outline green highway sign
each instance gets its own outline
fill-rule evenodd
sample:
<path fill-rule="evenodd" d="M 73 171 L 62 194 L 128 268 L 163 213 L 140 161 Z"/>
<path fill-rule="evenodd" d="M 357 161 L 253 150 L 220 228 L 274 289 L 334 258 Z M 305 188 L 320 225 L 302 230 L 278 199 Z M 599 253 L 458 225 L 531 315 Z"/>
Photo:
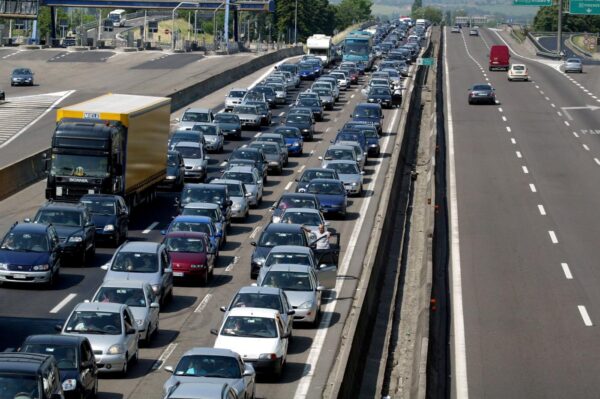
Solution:
<path fill-rule="evenodd" d="M 417 61 L 417 65 L 432 66 L 434 65 L 434 58 L 418 58 Z"/>
<path fill-rule="evenodd" d="M 600 15 L 600 1 L 596 0 L 571 0 L 569 6 L 569 13 L 573 14 L 592 15 Z"/>
<path fill-rule="evenodd" d="M 544 6 L 552 6 L 552 0 L 513 0 L 513 1 L 512 5 L 517 6 L 537 6 L 535 7 Z"/>

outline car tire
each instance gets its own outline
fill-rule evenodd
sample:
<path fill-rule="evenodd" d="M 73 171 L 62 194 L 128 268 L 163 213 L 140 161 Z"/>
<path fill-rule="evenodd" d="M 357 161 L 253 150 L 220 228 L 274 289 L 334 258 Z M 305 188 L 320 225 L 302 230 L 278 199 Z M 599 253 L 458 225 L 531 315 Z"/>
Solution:
<path fill-rule="evenodd" d="M 49 290 L 54 288 L 55 284 L 56 284 L 56 280 L 58 276 L 58 269 L 57 271 L 52 273 L 49 280 L 45 285 L 45 288 Z"/>
<path fill-rule="evenodd" d="M 119 372 L 121 378 L 125 378 L 127 375 L 128 368 L 129 362 L 128 357 L 128 353 L 126 353 L 126 361 L 124 364 L 123 368 L 120 373 Z"/>
<path fill-rule="evenodd" d="M 207 287 L 209 283 L 209 275 L 208 270 L 204 275 L 204 276 L 201 281 L 201 285 L 204 287 Z"/>

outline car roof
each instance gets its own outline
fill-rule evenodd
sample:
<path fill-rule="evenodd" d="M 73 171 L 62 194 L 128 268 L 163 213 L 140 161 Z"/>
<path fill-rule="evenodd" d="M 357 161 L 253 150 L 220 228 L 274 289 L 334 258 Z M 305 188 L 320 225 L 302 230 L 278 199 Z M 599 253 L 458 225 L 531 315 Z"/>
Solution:
<path fill-rule="evenodd" d="M 278 295 L 282 292 L 281 288 L 276 287 L 264 286 L 243 286 L 245 287 L 241 287 L 238 291 L 239 294 L 246 293 L 256 293 L 274 295 Z"/>
<path fill-rule="evenodd" d="M 263 308 L 245 307 L 236 307 L 228 310 L 227 316 L 252 316 L 261 317 L 274 318 L 279 315 L 279 311 L 274 309 Z"/>
<path fill-rule="evenodd" d="M 176 148 L 181 147 L 190 147 L 199 148 L 202 146 L 201 143 L 197 142 L 183 141 L 179 141 L 181 142 L 177 142 L 174 147 Z"/>
<path fill-rule="evenodd" d="M 356 108 L 362 107 L 363 108 L 375 108 L 379 109 L 382 107 L 378 104 L 366 103 L 360 103 L 356 105 Z"/>
<path fill-rule="evenodd" d="M 233 166 L 224 172 L 224 173 L 229 172 L 248 173 L 253 173 L 254 170 L 256 170 L 256 168 L 252 166 Z"/>
<path fill-rule="evenodd" d="M 33 344 L 65 345 L 78 345 L 82 342 L 88 339 L 84 336 L 67 335 L 57 334 L 37 334 L 28 336 L 24 341 L 24 343 Z"/>
<path fill-rule="evenodd" d="M 257 148 L 253 147 L 245 146 L 244 147 L 240 147 L 235 149 L 233 152 L 249 151 L 253 151 L 260 152 L 261 150 Z"/>
<path fill-rule="evenodd" d="M 86 198 L 103 199 L 113 199 L 116 201 L 119 197 L 118 195 L 110 194 L 85 194 L 80 198 L 82 199 Z M 177 151 L 171 151 L 175 153 Z"/>
<path fill-rule="evenodd" d="M 201 355 L 216 356 L 225 356 L 239 358 L 239 355 L 235 352 L 229 349 L 220 348 L 204 347 L 194 347 L 185 352 L 182 357 L 185 356 Z"/>
<path fill-rule="evenodd" d="M 77 202 L 78 203 L 58 202 L 50 201 L 45 203 L 39 208 L 42 209 L 46 209 L 50 208 L 52 209 L 73 210 L 82 210 L 87 209 L 84 204 Z"/>
<path fill-rule="evenodd" d="M 335 164 L 351 164 L 356 165 L 356 162 L 352 160 L 331 160 L 327 162 L 328 165 Z"/>
<path fill-rule="evenodd" d="M 340 180 L 336 179 L 320 178 L 316 178 L 318 179 L 312 179 L 309 184 L 318 183 L 331 183 L 342 184 L 342 182 Z"/>
<path fill-rule="evenodd" d="M 205 238 L 209 236 L 206 233 L 202 232 L 178 231 L 173 231 L 166 234 L 165 238 L 173 237 L 182 238 Z"/>
<path fill-rule="evenodd" d="M 137 252 L 152 253 L 156 253 L 161 245 L 162 244 L 157 242 L 143 241 L 129 241 L 124 244 L 117 250 L 120 252 Z"/>
<path fill-rule="evenodd" d="M 212 183 L 215 184 L 243 184 L 240 180 L 228 179 L 224 179 L 219 178 L 212 180 Z"/>
<path fill-rule="evenodd" d="M 219 209 L 220 207 L 219 205 L 215 203 L 199 202 L 192 202 L 185 205 L 184 208 L 193 209 Z"/>
<path fill-rule="evenodd" d="M 48 229 L 49 225 L 44 223 L 32 223 L 25 222 L 21 223 L 18 223 L 14 225 L 13 226 L 9 231 L 21 232 L 42 233 L 43 233 Z"/>
<path fill-rule="evenodd" d="M 179 216 L 174 217 L 173 222 L 177 221 L 186 222 L 206 223 L 213 222 L 211 218 L 206 216 L 192 215 L 179 215 Z"/>
<path fill-rule="evenodd" d="M 0 353 L 0 371 L 17 372 L 23 372 L 28 373 L 37 372 L 42 364 L 50 357 L 50 355 L 42 354 L 19 352 L 9 352 L 5 353 Z"/>
<path fill-rule="evenodd" d="M 285 198 L 298 198 L 311 199 L 316 201 L 317 200 L 315 195 L 311 193 L 306 193 L 290 192 L 286 192 L 281 195 L 280 199 Z"/>
<path fill-rule="evenodd" d="M 288 264 L 282 263 L 280 264 L 275 264 L 268 267 L 268 271 L 279 271 L 302 272 L 306 272 L 308 273 L 312 268 L 312 266 L 308 265 L 292 264 Z"/>
<path fill-rule="evenodd" d="M 207 108 L 189 108 L 183 113 L 190 111 L 188 112 L 203 113 L 207 113 L 212 111 L 211 109 Z"/>
<path fill-rule="evenodd" d="M 270 254 L 277 253 L 299 253 L 311 255 L 311 250 L 309 247 L 292 245 L 277 245 L 279 246 L 275 246 L 271 249 Z"/>
<path fill-rule="evenodd" d="M 186 183 L 185 188 L 194 189 L 198 189 L 207 188 L 214 189 L 227 190 L 224 186 L 216 184 L 208 183 Z"/>
<path fill-rule="evenodd" d="M 113 279 L 112 279 L 111 280 L 107 280 L 102 283 L 100 287 L 106 287 L 127 288 L 141 288 L 149 282 L 138 280 Z"/>
<path fill-rule="evenodd" d="M 342 149 L 345 150 L 350 150 L 354 151 L 350 145 L 346 144 L 332 144 L 326 149 L 329 150 L 331 149 L 336 150 Z"/>
<path fill-rule="evenodd" d="M 116 303 L 102 302 L 83 302 L 76 305 L 75 306 L 73 311 L 98 311 L 103 312 L 118 313 L 125 307 L 128 305 Z"/>
<path fill-rule="evenodd" d="M 291 208 L 286 208 L 283 212 L 284 215 L 287 212 L 309 213 L 311 213 L 320 214 L 319 210 L 312 208 L 297 208 L 289 207 Z"/>
<path fill-rule="evenodd" d="M 276 232 L 295 232 L 302 231 L 302 227 L 298 224 L 286 223 L 269 223 L 265 228 L 263 231 Z"/>

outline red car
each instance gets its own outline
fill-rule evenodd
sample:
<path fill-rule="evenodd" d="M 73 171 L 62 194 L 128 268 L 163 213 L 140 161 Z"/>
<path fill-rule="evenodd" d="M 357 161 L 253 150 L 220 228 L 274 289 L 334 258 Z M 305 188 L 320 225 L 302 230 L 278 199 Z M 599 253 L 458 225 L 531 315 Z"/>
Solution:
<path fill-rule="evenodd" d="M 212 246 L 208 234 L 197 232 L 169 232 L 163 241 L 170 256 L 173 270 L 173 277 L 177 279 L 191 279 L 202 282 L 203 285 L 207 285 L 209 280 L 213 276 L 215 259 L 215 250 Z"/>

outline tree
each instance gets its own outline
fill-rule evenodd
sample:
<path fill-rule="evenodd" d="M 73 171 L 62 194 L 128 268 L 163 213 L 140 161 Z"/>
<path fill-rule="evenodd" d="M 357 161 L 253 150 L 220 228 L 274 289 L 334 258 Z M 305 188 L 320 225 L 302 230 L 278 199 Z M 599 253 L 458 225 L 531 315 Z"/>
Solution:
<path fill-rule="evenodd" d="M 435 24 L 440 24 L 443 19 L 443 15 L 442 10 L 436 7 L 428 6 L 419 8 L 412 12 L 411 17 L 414 19 L 426 19 L 430 21 Z"/>
<path fill-rule="evenodd" d="M 423 7 L 422 0 L 414 0 L 413 5 L 412 3 L 411 13 L 413 13 L 418 9 Z"/>
<path fill-rule="evenodd" d="M 563 30 L 567 32 L 586 32 L 595 33 L 600 31 L 600 16 L 588 16 L 563 14 Z M 545 32 L 557 31 L 558 23 L 558 6 L 549 6 L 547 7 L 541 7 L 534 18 L 533 25 L 535 31 L 547 31 Z"/>

